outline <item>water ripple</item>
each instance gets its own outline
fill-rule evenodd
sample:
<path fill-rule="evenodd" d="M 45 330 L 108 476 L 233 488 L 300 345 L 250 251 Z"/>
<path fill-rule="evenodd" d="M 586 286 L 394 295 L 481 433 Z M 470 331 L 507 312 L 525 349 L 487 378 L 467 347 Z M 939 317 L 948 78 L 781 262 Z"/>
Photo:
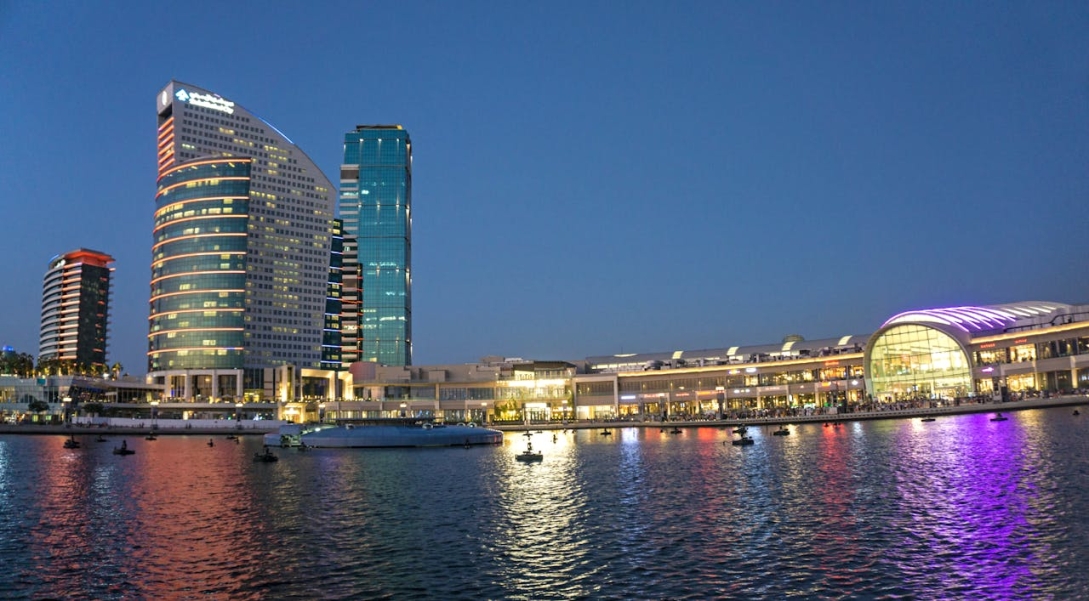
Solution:
<path fill-rule="evenodd" d="M 797 426 L 789 438 L 757 430 L 753 447 L 730 447 L 728 432 L 707 427 L 669 436 L 652 429 L 618 429 L 610 439 L 590 430 L 535 437 L 545 461 L 526 465 L 513 460 L 525 439 L 512 434 L 496 448 L 358 451 L 317 450 L 307 453 L 282 450 L 277 464 L 254 464 L 250 459 L 259 440 L 207 448 L 202 438 L 170 437 L 134 444 L 134 457 L 113 456 L 107 443 L 69 452 L 54 435 L 0 437 L 0 556 L 7 570 L 0 598 L 145 599 L 709 599 L 1052 599 L 1089 598 L 1089 526 L 1080 516 L 1089 504 L 1089 437 L 1065 409 L 1011 413 L 1009 422 L 991 423 L 985 415 L 946 418 L 928 425 L 909 420 L 874 421 L 824 429 L 818 424 Z"/>

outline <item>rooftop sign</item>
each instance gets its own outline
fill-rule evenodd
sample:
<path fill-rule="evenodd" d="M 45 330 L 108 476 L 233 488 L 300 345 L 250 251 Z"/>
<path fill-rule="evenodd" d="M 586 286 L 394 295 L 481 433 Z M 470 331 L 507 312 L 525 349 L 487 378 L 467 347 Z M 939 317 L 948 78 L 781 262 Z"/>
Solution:
<path fill-rule="evenodd" d="M 196 92 L 190 92 L 184 89 L 178 89 L 174 95 L 179 100 L 194 105 L 231 114 L 233 114 L 235 103 L 212 94 L 204 94 Z"/>

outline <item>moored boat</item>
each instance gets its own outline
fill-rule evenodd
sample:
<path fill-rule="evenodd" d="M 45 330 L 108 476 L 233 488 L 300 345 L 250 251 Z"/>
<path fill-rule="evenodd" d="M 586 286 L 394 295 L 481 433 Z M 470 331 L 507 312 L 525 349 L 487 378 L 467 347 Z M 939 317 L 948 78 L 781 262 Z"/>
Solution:
<path fill-rule="evenodd" d="M 300 434 L 300 443 L 313 448 L 371 448 L 469 446 L 501 444 L 503 437 L 502 432 L 469 424 L 446 425 L 416 420 L 393 419 L 389 420 L 376 420 L 359 424 L 352 424 L 318 429 Z"/>

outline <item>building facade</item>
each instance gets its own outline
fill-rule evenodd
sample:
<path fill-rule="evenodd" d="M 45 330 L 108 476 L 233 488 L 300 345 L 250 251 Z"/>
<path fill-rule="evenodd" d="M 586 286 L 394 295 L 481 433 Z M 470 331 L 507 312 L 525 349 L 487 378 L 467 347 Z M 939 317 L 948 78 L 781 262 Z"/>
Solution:
<path fill-rule="evenodd" d="M 167 398 L 237 399 L 272 395 L 278 386 L 268 380 L 280 367 L 319 368 L 323 358 L 335 198 L 332 184 L 308 156 L 281 132 L 240 105 L 210 91 L 173 80 L 157 94 L 158 136 L 158 182 L 153 238 L 148 364 L 149 378 L 164 384 Z"/>
<path fill-rule="evenodd" d="M 320 368 L 324 370 L 339 370 L 343 368 L 342 355 L 341 318 L 343 311 L 342 293 L 343 287 L 343 256 L 344 252 L 343 221 L 339 219 L 334 219 L 333 224 L 329 265 L 329 275 L 325 308 L 322 348 L 322 358 Z"/>
<path fill-rule="evenodd" d="M 88 368 L 106 367 L 109 318 L 109 295 L 113 258 L 108 254 L 86 249 L 78 249 L 53 258 L 44 277 L 39 348 L 39 362 L 60 361 Z"/>
<path fill-rule="evenodd" d="M 411 365 L 412 347 L 411 242 L 412 167 L 411 142 L 407 131 L 398 125 L 361 125 L 346 134 L 340 180 L 340 215 L 344 222 L 345 235 L 353 240 L 350 252 L 345 252 L 345 308 L 356 311 L 344 319 L 345 345 L 352 343 L 355 347 L 345 351 L 354 361 L 368 361 L 391 366 Z"/>
<path fill-rule="evenodd" d="M 909 405 L 960 403 L 975 399 L 1006 400 L 1089 389 L 1089 306 L 1047 302 L 1025 302 L 1004 305 L 934 309 L 901 313 L 888 320 L 874 333 L 808 341 L 794 335 L 774 344 L 593 357 L 567 363 L 493 360 L 474 365 L 378 369 L 354 374 L 354 399 L 335 404 L 335 414 L 345 419 L 375 416 L 402 406 L 413 415 L 433 415 L 458 420 L 486 414 L 496 422 L 555 421 L 566 419 L 612 419 L 661 420 L 865 411 Z"/>

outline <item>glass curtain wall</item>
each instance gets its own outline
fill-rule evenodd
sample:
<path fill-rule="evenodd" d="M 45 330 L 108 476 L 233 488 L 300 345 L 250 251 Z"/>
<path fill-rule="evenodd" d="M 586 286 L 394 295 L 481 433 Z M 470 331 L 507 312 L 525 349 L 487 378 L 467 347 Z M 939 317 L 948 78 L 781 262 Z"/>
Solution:
<path fill-rule="evenodd" d="M 411 144 L 408 133 L 399 126 L 361 126 L 346 134 L 341 179 L 340 207 L 346 234 L 355 240 L 359 295 L 358 304 L 354 310 L 358 311 L 358 359 L 388 365 L 411 365 Z"/>
<path fill-rule="evenodd" d="M 965 351 L 958 341 L 951 336 L 934 328 L 918 325 L 899 325 L 884 331 L 873 343 L 869 358 L 868 370 L 871 382 L 870 389 L 876 400 L 884 401 L 923 398 L 952 398 L 966 396 L 973 391 L 970 362 Z"/>
<path fill-rule="evenodd" d="M 241 368 L 243 360 L 245 299 L 247 291 L 246 259 L 250 173 L 251 162 L 247 159 L 215 159 L 191 163 L 166 171 L 159 181 L 154 234 L 150 306 L 149 371 L 198 368 Z"/>

